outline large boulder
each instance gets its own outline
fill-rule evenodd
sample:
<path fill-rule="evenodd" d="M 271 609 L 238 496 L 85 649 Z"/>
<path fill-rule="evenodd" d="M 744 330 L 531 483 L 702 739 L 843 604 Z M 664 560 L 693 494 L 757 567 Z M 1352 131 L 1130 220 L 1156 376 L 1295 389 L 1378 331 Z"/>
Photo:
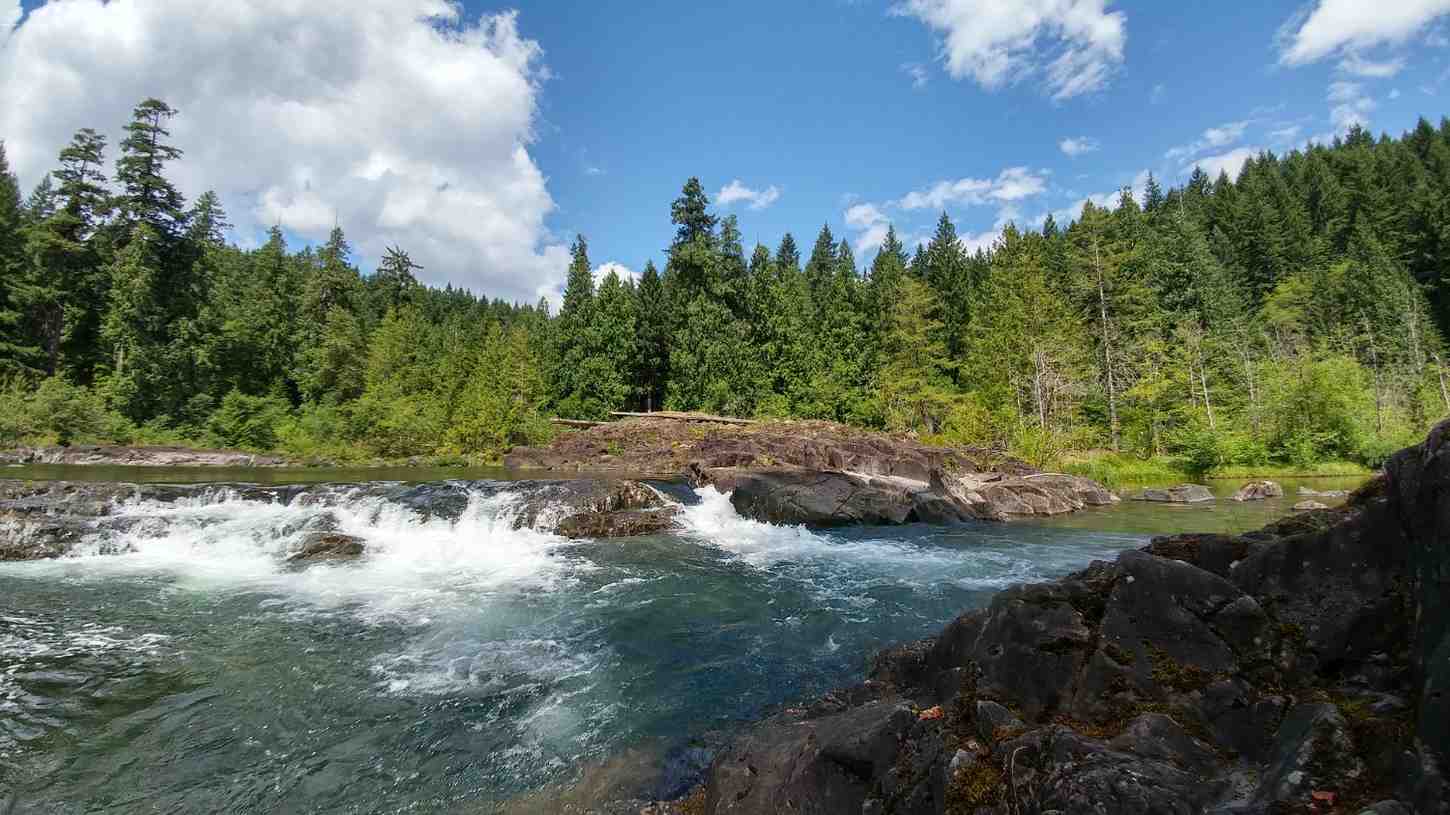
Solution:
<path fill-rule="evenodd" d="M 1250 482 L 1244 485 L 1231 496 L 1231 500 L 1238 502 L 1261 500 L 1273 498 L 1282 498 L 1285 494 L 1281 485 L 1271 480 L 1260 480 Z"/>
<path fill-rule="evenodd" d="M 366 546 L 364 540 L 355 536 L 337 532 L 315 532 L 306 536 L 298 548 L 286 558 L 292 563 L 327 561 L 351 560 L 359 558 L 365 553 Z"/>
<path fill-rule="evenodd" d="M 1132 500 L 1161 503 L 1199 503 L 1213 501 L 1214 497 L 1211 491 L 1203 485 L 1189 484 L 1183 484 L 1164 488 L 1152 488 L 1146 489 L 1134 496 Z"/>
<path fill-rule="evenodd" d="M 607 512 L 588 511 L 572 515 L 559 522 L 555 529 L 555 533 L 567 538 L 609 538 L 630 537 L 667 532 L 678 528 L 679 507 L 666 507 L 659 509 L 637 510 L 626 510 Z"/>

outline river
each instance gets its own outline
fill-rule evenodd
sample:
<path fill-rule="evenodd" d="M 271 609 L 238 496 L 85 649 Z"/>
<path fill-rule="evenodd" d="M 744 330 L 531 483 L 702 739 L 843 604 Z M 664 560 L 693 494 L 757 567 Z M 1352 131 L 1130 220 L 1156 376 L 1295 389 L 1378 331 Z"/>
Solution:
<path fill-rule="evenodd" d="M 1168 531 L 1248 531 L 1288 511 L 1298 482 L 1286 482 L 1289 499 L 1183 507 L 1131 503 L 1043 521 L 818 531 L 761 524 L 739 517 L 719 492 L 669 488 L 686 504 L 680 533 L 610 541 L 571 541 L 511 525 L 527 485 L 488 471 L 453 483 L 466 505 L 446 516 L 401 500 L 385 485 L 340 482 L 433 480 L 437 472 L 249 471 L 240 477 L 277 483 L 328 482 L 305 488 L 311 499 L 285 504 L 246 499 L 224 486 L 178 502 L 134 500 L 124 505 L 126 555 L 87 554 L 58 561 L 0 564 L 0 813 L 291 812 L 545 812 L 598 799 L 674 797 L 698 777 L 711 752 L 743 723 L 773 709 L 861 679 L 867 655 L 885 645 L 928 635 L 1009 584 L 1058 576 Z M 283 560 L 290 546 L 321 522 L 368 541 L 368 555 L 356 562 L 292 567 Z M 200 482 L 238 479 L 236 472 L 28 467 L 4 476 Z M 1354 481 L 1316 481 L 1317 489 L 1352 487 Z"/>

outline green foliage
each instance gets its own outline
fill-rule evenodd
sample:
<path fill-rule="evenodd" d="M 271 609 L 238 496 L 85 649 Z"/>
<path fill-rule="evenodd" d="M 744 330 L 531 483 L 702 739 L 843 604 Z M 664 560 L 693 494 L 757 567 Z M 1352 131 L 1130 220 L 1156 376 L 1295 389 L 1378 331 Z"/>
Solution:
<path fill-rule="evenodd" d="M 226 444 L 334 459 L 433 457 L 492 461 L 513 445 L 548 438 L 550 416 L 605 418 L 612 410 L 669 407 L 743 415 L 824 418 L 915 434 L 931 442 L 984 445 L 1036 463 L 1086 468 L 1113 481 L 1166 466 L 1201 473 L 1373 465 L 1450 411 L 1444 336 L 1450 317 L 1450 125 L 1421 124 L 1398 141 L 1355 130 L 1333 145 L 1251 159 L 1236 180 L 1195 172 L 1181 189 L 1148 184 L 1142 206 L 1124 189 L 1114 207 L 1087 206 L 1078 221 L 1025 232 L 1008 223 L 994 246 L 969 253 L 945 212 L 926 244 L 905 247 L 891 225 L 870 263 L 825 225 L 804 261 L 793 236 L 746 253 L 738 220 L 713 214 L 700 179 L 688 179 L 669 211 L 676 232 L 660 270 L 648 261 L 637 284 L 610 273 L 596 281 L 585 238 L 576 238 L 559 312 L 418 283 L 419 265 L 400 247 L 389 247 L 370 275 L 357 267 L 341 228 L 319 246 L 289 247 L 279 226 L 255 250 L 226 245 L 227 218 L 216 195 L 205 192 L 188 208 L 167 173 L 183 152 L 167 142 L 174 109 L 150 98 L 135 107 L 108 187 L 104 136 L 83 128 L 24 203 L 0 144 L 0 313 L 0 441 L 131 440 Z"/>
<path fill-rule="evenodd" d="M 7 445 L 92 443 L 130 439 L 135 429 L 123 418 L 108 409 L 97 391 L 72 384 L 59 377 L 48 377 L 33 388 L 19 378 L 0 382 L 0 443 Z"/>

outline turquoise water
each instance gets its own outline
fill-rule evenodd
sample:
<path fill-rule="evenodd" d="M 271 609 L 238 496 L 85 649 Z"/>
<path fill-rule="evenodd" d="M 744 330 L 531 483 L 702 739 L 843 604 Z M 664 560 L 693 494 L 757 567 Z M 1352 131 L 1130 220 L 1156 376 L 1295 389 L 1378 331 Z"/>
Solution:
<path fill-rule="evenodd" d="M 886 645 L 926 635 L 1011 583 L 1054 577 L 1145 542 L 1150 533 L 1228 524 L 1250 529 L 1278 511 L 1268 507 L 1169 508 L 1134 504 L 1042 522 L 812 531 L 745 521 L 715 491 L 676 490 L 688 500 L 681 533 L 615 541 L 569 541 L 510 523 L 527 486 L 519 482 L 473 481 L 453 485 L 467 504 L 439 513 L 368 485 L 321 487 L 287 504 L 244 499 L 223 488 L 173 503 L 134 501 L 121 508 L 128 524 L 116 535 L 135 552 L 0 567 L 0 812 L 405 812 L 547 811 L 596 798 L 672 796 L 685 790 L 733 728 L 775 707 L 860 679 L 867 655 Z M 307 531 L 325 526 L 364 537 L 369 553 L 357 562 L 293 568 L 283 558 Z"/>

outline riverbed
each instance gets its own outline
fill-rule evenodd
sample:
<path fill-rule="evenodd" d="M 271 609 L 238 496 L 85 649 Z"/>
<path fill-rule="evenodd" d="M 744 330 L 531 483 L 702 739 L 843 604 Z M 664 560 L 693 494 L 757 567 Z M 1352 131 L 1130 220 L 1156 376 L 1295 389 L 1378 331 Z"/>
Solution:
<path fill-rule="evenodd" d="M 1285 500 L 1172 507 L 1131 502 L 1042 521 L 819 531 L 762 524 L 738 517 L 724 494 L 674 485 L 667 490 L 686 505 L 680 533 L 609 541 L 573 541 L 511 525 L 526 488 L 502 472 L 448 473 L 467 493 L 466 508 L 444 517 L 354 481 L 434 481 L 439 473 L 251 470 L 245 481 L 319 483 L 316 500 L 281 503 L 245 499 L 225 485 L 177 502 L 127 502 L 126 555 L 89 554 L 47 563 L 0 564 L 0 812 L 405 812 L 550 811 L 563 801 L 670 797 L 684 792 L 734 729 L 763 713 L 861 678 L 867 656 L 883 646 L 932 634 L 953 617 L 1013 583 L 1052 578 L 1169 532 L 1250 530 L 1286 513 L 1301 482 L 1288 481 Z M 332 528 L 366 539 L 369 553 L 357 562 L 294 567 L 284 556 L 323 517 Z M 235 472 L 25 470 L 3 476 L 199 482 L 239 480 Z M 1356 481 L 1302 481 L 1315 489 L 1348 488 Z"/>

